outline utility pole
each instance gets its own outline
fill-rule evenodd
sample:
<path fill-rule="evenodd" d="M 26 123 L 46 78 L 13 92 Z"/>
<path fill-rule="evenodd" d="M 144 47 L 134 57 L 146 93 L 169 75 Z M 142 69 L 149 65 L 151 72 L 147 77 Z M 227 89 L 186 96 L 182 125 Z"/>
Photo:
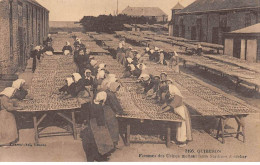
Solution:
<path fill-rule="evenodd" d="M 117 16 L 118 14 L 118 0 L 117 1 Z"/>

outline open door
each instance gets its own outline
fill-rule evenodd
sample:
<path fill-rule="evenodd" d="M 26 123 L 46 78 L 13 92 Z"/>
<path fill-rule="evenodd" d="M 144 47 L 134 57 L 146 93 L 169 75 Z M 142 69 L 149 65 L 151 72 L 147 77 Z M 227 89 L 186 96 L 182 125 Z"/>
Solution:
<path fill-rule="evenodd" d="M 240 59 L 241 51 L 241 40 L 239 39 L 234 39 L 233 48 L 233 56 Z"/>
<path fill-rule="evenodd" d="M 217 27 L 213 27 L 212 32 L 212 43 L 219 44 L 219 28 Z"/>
<path fill-rule="evenodd" d="M 196 27 L 194 25 L 191 29 L 191 40 L 196 40 L 196 35 L 197 37 L 196 32 Z"/>

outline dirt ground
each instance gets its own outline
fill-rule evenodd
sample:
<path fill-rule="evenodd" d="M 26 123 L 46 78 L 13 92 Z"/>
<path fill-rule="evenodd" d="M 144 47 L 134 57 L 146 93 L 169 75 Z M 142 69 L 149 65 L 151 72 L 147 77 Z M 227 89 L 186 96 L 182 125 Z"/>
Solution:
<path fill-rule="evenodd" d="M 227 137 L 225 145 L 215 138 L 216 132 L 215 128 L 217 121 L 213 118 L 204 118 L 196 116 L 192 116 L 193 136 L 193 141 L 183 148 L 179 148 L 174 142 L 170 148 L 166 148 L 165 144 L 154 144 L 147 142 L 131 143 L 131 146 L 125 146 L 121 137 L 118 148 L 110 157 L 110 162 L 128 162 L 139 161 L 137 162 L 150 161 L 174 161 L 172 162 L 181 161 L 260 161 L 260 137 L 260 114 L 256 115 L 249 115 L 246 120 L 246 141 L 244 144 L 241 140 L 241 135 L 239 140 L 234 137 Z M 5 147 L 0 147 L 0 161 L 5 162 L 11 161 L 16 162 L 22 161 L 35 162 L 82 162 L 86 161 L 85 153 L 82 147 L 80 138 L 74 140 L 72 136 L 60 136 L 41 138 L 37 147 L 34 143 L 34 131 L 30 122 L 28 127 L 21 128 L 19 131 L 19 140 L 15 146 Z M 144 141 L 151 140 L 151 137 L 157 137 L 159 142 L 163 142 L 159 136 L 159 135 L 163 136 L 165 132 L 162 128 L 148 122 L 142 123 L 138 122 L 133 123 L 131 131 L 132 139 L 136 139 Z M 219 80 L 209 80 L 203 78 L 204 74 L 199 70 L 182 69 L 182 71 L 188 73 L 209 83 L 216 86 L 229 94 L 239 97 L 252 105 L 259 106 L 259 99 L 257 95 L 251 97 L 247 97 L 242 95 L 230 88 L 224 86 L 223 81 L 220 85 L 215 82 Z M 28 67 L 24 73 L 20 74 L 20 78 L 24 78 L 29 86 L 33 75 L 30 69 L 31 65 L 29 61 Z M 229 120 L 226 128 L 228 132 L 235 131 L 237 127 L 234 120 Z M 45 129 L 46 132 L 53 131 L 64 131 L 64 129 L 56 126 L 52 126 Z M 148 138 L 146 132 L 150 131 L 146 129 L 150 127 L 154 135 L 149 135 Z M 174 136 L 174 129 L 173 132 L 173 138 Z"/>

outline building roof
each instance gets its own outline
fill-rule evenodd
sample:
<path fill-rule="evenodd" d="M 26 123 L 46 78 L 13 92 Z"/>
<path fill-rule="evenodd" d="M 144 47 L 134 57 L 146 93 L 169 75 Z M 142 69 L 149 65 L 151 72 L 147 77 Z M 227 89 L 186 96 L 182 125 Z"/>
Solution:
<path fill-rule="evenodd" d="M 164 12 L 158 7 L 132 7 L 128 6 L 128 7 L 124 9 L 121 13 L 121 14 L 125 14 L 131 16 L 166 16 L 168 15 Z"/>
<path fill-rule="evenodd" d="M 229 33 L 244 33 L 242 34 L 248 33 L 246 34 L 255 33 L 260 33 L 260 23 L 250 26 L 237 30 L 236 30 Z"/>
<path fill-rule="evenodd" d="M 177 13 L 180 14 L 185 14 L 196 13 L 209 12 L 227 10 L 231 10 L 247 8 L 256 8 L 260 7 L 260 0 L 197 0 L 182 10 Z"/>
<path fill-rule="evenodd" d="M 184 9 L 184 6 L 182 5 L 178 2 L 171 10 L 179 10 Z"/>
<path fill-rule="evenodd" d="M 39 3 L 35 0 L 25 0 L 28 2 L 42 8 L 46 9 L 48 11 L 50 10 L 47 9 Z"/>

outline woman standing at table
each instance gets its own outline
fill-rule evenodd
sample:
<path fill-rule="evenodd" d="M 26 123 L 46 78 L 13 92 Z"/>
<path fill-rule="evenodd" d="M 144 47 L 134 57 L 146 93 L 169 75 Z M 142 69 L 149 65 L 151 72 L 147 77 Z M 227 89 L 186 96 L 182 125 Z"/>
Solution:
<path fill-rule="evenodd" d="M 36 69 L 37 63 L 37 59 L 40 60 L 40 55 L 41 51 L 40 53 L 41 47 L 39 46 L 38 46 L 34 47 L 34 48 L 30 53 L 30 57 L 33 58 L 32 71 L 34 73 Z"/>
<path fill-rule="evenodd" d="M 79 72 L 82 77 L 84 77 L 84 73 L 88 64 L 90 63 L 89 57 L 90 56 L 86 54 L 86 50 L 85 49 L 81 49 L 80 48 L 79 53 L 77 57 L 75 57 L 75 61 L 78 67 Z"/>
<path fill-rule="evenodd" d="M 179 147 L 183 147 L 186 146 L 189 141 L 192 141 L 192 135 L 191 120 L 189 112 L 186 107 L 183 103 L 183 97 L 181 93 L 178 88 L 174 85 L 173 84 L 169 84 L 168 92 L 166 98 L 166 102 L 162 107 L 162 112 L 166 112 L 167 111 L 172 110 L 177 114 L 181 116 L 184 120 L 185 121 L 177 123 L 176 141 L 177 140 L 179 144 Z"/>
<path fill-rule="evenodd" d="M 108 161 L 107 154 L 110 152 L 114 149 L 113 141 L 112 140 L 108 129 L 106 124 L 104 112 L 104 103 L 106 102 L 107 96 L 106 92 L 98 92 L 93 102 L 90 106 L 90 115 L 89 126 L 85 128 L 85 129 L 81 131 L 81 135 L 83 148 L 85 152 L 86 156 L 88 162 L 101 161 Z"/>
<path fill-rule="evenodd" d="M 115 147 L 117 146 L 119 139 L 119 128 L 118 121 L 116 117 L 116 114 L 123 114 L 123 108 L 122 108 L 118 99 L 116 95 L 116 92 L 119 91 L 120 87 L 120 84 L 117 82 L 112 82 L 106 91 L 107 95 L 107 99 L 105 103 L 104 110 L 105 117 L 106 123 Z"/>
<path fill-rule="evenodd" d="M 15 88 L 9 87 L 7 88 L 5 88 L 0 94 L 0 137 L 0 146 L 7 146 L 11 144 L 16 142 L 18 139 L 18 132 L 15 117 L 12 111 L 19 110 L 23 109 L 22 108 L 16 107 L 14 106 L 14 102 L 11 100 L 16 90 Z"/>

